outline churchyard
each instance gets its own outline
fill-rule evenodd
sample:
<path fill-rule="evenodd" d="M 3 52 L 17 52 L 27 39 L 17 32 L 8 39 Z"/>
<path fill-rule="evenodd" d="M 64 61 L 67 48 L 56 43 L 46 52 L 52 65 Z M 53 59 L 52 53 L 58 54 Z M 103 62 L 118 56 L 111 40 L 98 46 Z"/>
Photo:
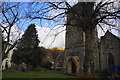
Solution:
<path fill-rule="evenodd" d="M 43 72 L 31 71 L 24 72 L 22 71 L 3 71 L 2 73 L 2 77 L 5 78 L 75 78 L 75 76 L 72 76 L 64 74 L 60 71 L 48 70 Z"/>
<path fill-rule="evenodd" d="M 6 2 L 2 3 L 2 14 L 0 26 L 1 26 L 0 31 L 2 35 L 2 39 L 0 40 L 2 44 L 2 49 L 0 46 L 0 51 L 2 58 L 1 65 L 2 75 L 3 79 L 24 78 L 32 78 L 30 79 L 39 78 L 65 78 L 70 79 L 68 78 L 74 79 L 79 78 L 80 80 L 84 78 L 88 79 L 97 80 L 104 79 L 115 78 L 115 80 L 119 80 L 120 74 L 120 6 L 120 2 L 103 1 L 97 2 L 97 0 L 94 2 L 86 2 L 86 0 L 82 0 L 85 2 L 75 2 L 71 4 L 71 2 L 40 2 L 26 3 L 22 2 L 18 3 L 18 2 L 14 3 Z"/>

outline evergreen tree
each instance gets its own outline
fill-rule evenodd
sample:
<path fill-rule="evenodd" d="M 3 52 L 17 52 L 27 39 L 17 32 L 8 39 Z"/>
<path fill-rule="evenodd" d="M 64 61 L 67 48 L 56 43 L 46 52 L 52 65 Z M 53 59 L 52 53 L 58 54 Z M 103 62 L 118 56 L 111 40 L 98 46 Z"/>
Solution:
<path fill-rule="evenodd" d="M 21 64 L 23 62 L 27 64 L 28 65 L 32 65 L 30 66 L 36 67 L 39 63 L 40 65 L 42 58 L 41 60 L 42 56 L 41 58 L 42 54 L 41 50 L 38 46 L 39 42 L 37 32 L 35 28 L 35 25 L 34 24 L 30 24 L 32 25 L 28 26 L 28 28 L 25 32 L 21 39 L 18 40 L 17 49 L 18 50 L 14 51 L 12 59 L 14 63 L 19 64 Z"/>
<path fill-rule="evenodd" d="M 18 49 L 28 49 L 37 48 L 39 43 L 37 32 L 35 28 L 35 25 L 34 24 L 30 24 L 32 25 L 28 26 L 28 28 L 25 32 L 25 33 L 20 40 L 18 45 Z"/>

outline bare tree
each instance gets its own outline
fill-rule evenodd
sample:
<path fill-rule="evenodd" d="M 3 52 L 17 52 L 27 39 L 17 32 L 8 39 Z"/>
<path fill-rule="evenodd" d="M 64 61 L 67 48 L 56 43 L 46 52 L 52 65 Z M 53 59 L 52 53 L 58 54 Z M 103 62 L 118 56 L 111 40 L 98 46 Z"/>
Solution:
<path fill-rule="evenodd" d="M 2 14 L 1 19 L 2 20 L 0 24 L 2 31 L 2 42 L 3 40 L 2 46 L 3 44 L 2 50 L 3 58 L 1 59 L 5 59 L 8 55 L 9 51 L 13 49 L 16 45 L 18 41 L 19 37 L 20 38 L 22 32 L 19 30 L 20 25 L 19 27 L 14 27 L 18 25 L 17 24 L 20 20 L 20 19 L 24 18 L 20 15 L 20 11 L 18 10 L 20 6 L 20 3 L 12 3 L 2 2 L 2 6 L 1 4 L 2 8 L 1 13 Z M 17 37 L 14 36 L 12 32 L 13 29 L 16 29 L 17 33 Z"/>
<path fill-rule="evenodd" d="M 32 11 L 38 15 L 29 15 L 29 18 L 36 19 L 42 19 L 54 21 L 60 21 L 60 19 L 62 19 L 66 17 L 67 13 L 72 13 L 78 22 L 76 22 L 78 23 L 72 26 L 78 25 L 77 26 L 82 28 L 82 29 L 85 33 L 85 35 L 86 33 L 85 38 L 86 43 L 85 48 L 86 46 L 85 51 L 86 55 L 85 56 L 84 67 L 84 71 L 85 73 L 92 72 L 92 71 L 91 67 L 92 68 L 94 56 L 95 50 L 98 47 L 94 44 L 96 44 L 96 37 L 95 35 L 96 31 L 96 27 L 97 25 L 101 27 L 101 28 L 105 26 L 102 25 L 107 25 L 113 27 L 118 27 L 116 23 L 116 22 L 120 22 L 120 2 L 114 2 L 106 0 L 103 2 L 104 1 L 94 2 L 79 2 L 80 7 L 79 11 L 75 11 L 72 7 L 68 2 L 48 2 L 43 4 L 48 6 L 44 7 L 42 6 L 40 10 L 36 11 Z M 53 11 L 55 11 L 58 10 L 60 11 L 53 15 L 49 15 L 47 14 Z M 71 24 L 65 24 L 68 25 L 73 25 Z"/>
<path fill-rule="evenodd" d="M 103 2 L 102 0 L 98 2 L 79 2 L 78 4 L 80 7 L 78 11 L 74 10 L 74 8 L 69 4 L 71 3 L 65 2 L 43 2 L 38 3 L 38 2 L 29 3 L 29 9 L 27 13 L 26 11 L 26 16 L 23 17 L 28 18 L 32 20 L 36 19 L 40 19 L 40 21 L 46 20 L 54 22 L 65 25 L 69 25 L 81 27 L 83 31 L 84 31 L 86 35 L 85 36 L 86 45 L 85 46 L 85 53 L 84 70 L 85 73 L 88 73 L 90 69 L 90 72 L 92 72 L 93 59 L 94 59 L 95 48 L 97 48 L 96 43 L 96 36 L 94 35 L 96 32 L 96 27 L 97 25 L 101 27 L 102 28 L 101 26 L 106 25 L 108 25 L 112 27 L 119 27 L 115 24 L 119 22 L 120 22 L 120 2 L 112 2 L 107 0 Z M 11 8 L 6 8 L 6 10 L 4 10 L 3 8 L 2 13 L 4 17 L 4 18 L 9 25 L 9 30 L 7 31 L 6 28 L 8 27 L 3 27 L 1 23 L 1 25 L 4 30 L 5 31 L 6 31 L 8 35 L 9 37 L 11 28 L 19 19 L 18 17 L 17 17 L 19 13 L 17 12 L 14 13 L 14 12 L 11 7 L 13 6 L 9 7 Z M 76 23 L 78 24 L 69 24 L 72 22 L 68 22 L 66 18 L 66 15 L 70 14 L 68 13 L 72 13 L 73 16 L 74 14 L 74 20 L 75 18 L 77 22 Z M 9 15 L 5 14 L 8 11 L 10 11 L 13 16 L 11 17 L 13 18 L 8 17 L 10 18 L 6 17 Z M 10 40 L 10 39 L 8 36 L 7 40 L 8 43 Z M 8 53 L 12 46 L 11 47 L 6 53 Z M 54 15 L 53 13 L 54 11 Z"/>

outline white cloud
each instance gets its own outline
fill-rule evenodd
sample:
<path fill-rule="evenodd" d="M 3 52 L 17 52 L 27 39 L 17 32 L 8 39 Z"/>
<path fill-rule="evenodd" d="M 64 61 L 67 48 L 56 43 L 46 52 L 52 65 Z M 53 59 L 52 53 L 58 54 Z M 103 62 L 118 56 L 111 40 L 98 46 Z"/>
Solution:
<path fill-rule="evenodd" d="M 41 42 L 40 42 L 39 46 L 42 46 L 46 48 L 57 47 L 55 46 L 60 47 L 65 47 L 65 28 L 67 28 L 60 25 L 59 25 L 57 26 L 56 26 L 52 29 L 51 29 L 47 27 L 42 27 L 36 26 L 36 28 L 38 32 L 38 37 Z"/>
<path fill-rule="evenodd" d="M 120 37 L 120 29 L 116 27 L 115 28 L 112 28 L 112 27 L 110 28 L 109 26 L 105 26 L 103 27 L 104 31 L 99 26 L 97 26 L 97 31 L 98 31 L 98 37 L 100 39 L 100 37 L 105 35 L 105 32 L 107 32 L 108 29 L 111 33 L 114 34 L 115 36 Z M 105 31 L 105 32 L 104 32 Z"/>
<path fill-rule="evenodd" d="M 21 38 L 24 33 L 23 31 L 19 30 L 16 26 L 12 26 L 11 28 L 10 35 L 10 43 L 13 43 L 20 38 Z M 7 38 L 5 38 L 9 36 L 8 35 L 4 30 L 3 35 L 5 42 Z M 7 33 L 9 28 L 9 27 L 7 23 L 6 24 L 2 24 L 2 26 L 7 27 Z M 3 31 L 3 28 L 2 29 Z"/>
<path fill-rule="evenodd" d="M 65 47 L 65 40 L 66 26 L 63 26 L 60 25 L 56 26 L 53 28 L 52 29 L 48 27 L 44 27 L 36 26 L 36 28 L 39 40 L 40 40 L 39 46 L 42 46 L 46 48 L 59 47 Z M 11 35 L 10 39 L 14 41 L 18 39 L 18 35 L 20 39 L 21 36 L 22 38 L 22 36 L 24 32 L 23 32 L 17 28 L 13 26 L 12 28 Z M 103 37 L 105 33 L 102 31 L 100 27 L 97 27 L 98 33 L 98 34 L 99 39 L 102 35 Z M 116 30 L 114 30 L 110 31 L 114 34 L 119 35 L 120 37 L 120 31 Z M 104 27 L 104 30 L 107 31 L 108 27 Z M 4 36 L 7 36 L 6 32 L 5 34 L 4 32 Z M 20 37 L 19 34 L 19 33 L 21 33 Z"/>
<path fill-rule="evenodd" d="M 52 29 L 51 29 L 48 27 L 42 27 L 36 26 L 36 28 L 39 40 L 40 40 L 40 42 L 39 46 L 42 46 L 46 48 L 57 47 L 55 46 L 61 47 L 65 47 L 65 31 L 62 30 L 65 30 L 65 27 L 59 25 L 57 26 L 56 26 Z M 13 43 L 20 38 L 21 38 L 24 33 L 24 32 L 20 30 L 15 26 L 14 26 L 11 28 L 10 39 L 11 40 L 10 43 Z M 6 32 L 4 32 L 3 35 L 5 37 L 7 37 L 8 36 Z M 9 24 L 3 24 L 4 28 L 5 27 Z"/>
<path fill-rule="evenodd" d="M 106 33 L 107 29 L 106 27 L 103 27 L 104 31 L 98 26 L 97 25 L 98 37 L 100 40 L 100 37 L 105 35 L 104 30 Z"/>

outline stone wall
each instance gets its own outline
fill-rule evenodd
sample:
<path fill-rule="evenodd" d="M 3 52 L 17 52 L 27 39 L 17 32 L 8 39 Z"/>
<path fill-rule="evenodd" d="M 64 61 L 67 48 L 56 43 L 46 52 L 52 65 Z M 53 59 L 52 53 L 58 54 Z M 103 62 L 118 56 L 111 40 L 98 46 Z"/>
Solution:
<path fill-rule="evenodd" d="M 77 56 L 67 56 L 65 60 L 66 60 L 66 61 L 65 65 L 66 63 L 66 68 L 65 73 L 73 74 L 72 73 L 72 67 L 70 66 L 72 66 L 70 61 L 68 60 L 72 59 L 74 61 L 76 68 L 76 73 L 79 73 L 79 68 L 80 68 L 79 64 L 80 66 L 79 57 Z"/>
<path fill-rule="evenodd" d="M 82 72 L 84 58 L 85 50 L 85 35 L 83 31 L 79 25 L 77 24 L 79 21 L 78 22 L 75 16 L 74 11 L 77 11 L 77 13 L 80 13 L 79 10 L 80 12 L 79 8 L 80 10 L 80 5 L 77 5 L 72 8 L 74 9 L 69 10 L 68 14 L 67 15 L 67 23 L 68 25 L 66 27 L 66 35 L 65 50 L 65 56 L 64 60 L 65 58 L 64 62 L 65 60 L 64 64 L 65 62 L 64 66 L 65 70 L 69 70 L 67 71 L 66 72 L 70 73 L 70 71 L 69 71 L 70 69 L 67 69 L 67 63 L 70 58 L 73 58 L 75 60 L 77 68 L 77 72 L 78 74 L 81 70 Z"/>
<path fill-rule="evenodd" d="M 120 58 L 120 39 L 108 31 L 107 31 L 105 35 L 105 37 L 104 35 L 101 39 L 100 46 L 100 54 L 101 66 L 101 70 L 103 70 L 107 69 L 108 71 L 108 69 L 110 66 L 109 67 L 109 62 L 108 57 L 110 53 L 113 57 L 113 60 L 114 66 L 120 65 L 119 59 L 120 61 L 119 56 Z"/>
<path fill-rule="evenodd" d="M 88 54 L 86 53 L 85 52 L 85 33 L 82 29 L 80 25 L 79 26 L 80 22 L 77 18 L 77 15 L 74 13 L 81 14 L 81 6 L 79 2 L 78 4 L 73 7 L 70 9 L 69 10 L 67 14 L 67 19 L 66 34 L 65 51 L 64 58 L 64 62 L 63 66 L 65 71 L 66 72 L 70 73 L 70 70 L 71 68 L 68 69 L 67 65 L 68 65 L 67 63 L 70 58 L 74 59 L 75 63 L 76 61 L 77 69 L 77 73 L 79 73 L 83 71 L 83 66 L 85 54 Z M 100 42 L 98 41 L 97 30 L 96 28 L 96 32 L 94 34 L 96 37 L 95 43 L 96 46 L 94 50 L 93 59 L 94 59 L 93 61 L 94 65 L 93 68 L 94 66 L 94 71 L 98 71 L 105 70 L 109 68 L 108 63 L 109 63 L 108 60 L 108 55 L 109 53 L 114 56 L 112 57 L 114 58 L 113 61 L 114 65 L 120 65 L 120 39 L 108 31 L 105 35 L 105 36 L 101 38 Z M 98 44 L 99 42 L 99 46 Z"/>
<path fill-rule="evenodd" d="M 80 25 L 81 22 L 76 18 L 78 18 L 76 14 L 77 12 L 77 14 L 81 14 L 80 10 L 81 12 L 82 10 L 81 11 L 82 7 L 81 9 L 81 3 L 79 3 L 73 7 L 68 11 L 67 18 L 66 34 L 65 50 L 65 61 L 64 63 L 66 63 L 67 60 L 66 59 L 70 57 L 77 56 L 78 56 L 79 60 L 76 61 L 80 64 L 78 65 L 79 67 L 79 73 L 83 71 L 83 66 L 85 54 L 85 33 L 82 29 Z M 98 44 L 97 29 L 96 30 L 96 34 L 95 32 L 96 40 L 96 48 L 93 55 L 94 55 L 94 70 L 98 71 L 97 70 L 99 69 L 99 65 L 98 60 L 99 62 L 98 46 L 97 48 Z M 65 64 L 64 66 L 65 70 L 67 67 L 65 67 L 67 65 Z"/>

